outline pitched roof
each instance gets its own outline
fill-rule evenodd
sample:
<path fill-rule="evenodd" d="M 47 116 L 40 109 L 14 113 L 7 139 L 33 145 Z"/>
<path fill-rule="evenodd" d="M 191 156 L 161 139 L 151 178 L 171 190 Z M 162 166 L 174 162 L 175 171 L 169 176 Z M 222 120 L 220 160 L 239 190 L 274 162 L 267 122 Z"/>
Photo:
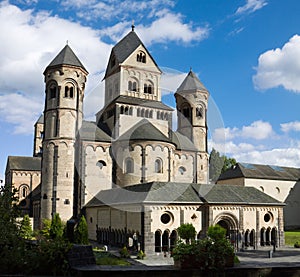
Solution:
<path fill-rule="evenodd" d="M 35 157 L 15 156 L 8 156 L 6 171 L 12 170 L 33 171 L 41 171 L 41 157 Z"/>
<path fill-rule="evenodd" d="M 159 101 L 150 100 L 146 99 L 136 98 L 138 97 L 133 97 L 122 95 L 120 95 L 111 102 L 110 103 L 109 105 L 111 105 L 111 103 L 118 102 L 116 103 L 121 103 L 133 105 L 137 105 L 143 107 L 148 107 L 153 108 L 166 110 L 171 111 L 173 111 L 173 109 Z"/>
<path fill-rule="evenodd" d="M 151 123 L 146 119 L 142 119 L 136 124 L 126 132 L 117 139 L 117 141 L 121 141 L 123 140 L 127 141 L 136 140 L 157 141 L 167 142 L 171 142 L 169 138 L 167 137 L 158 129 Z"/>
<path fill-rule="evenodd" d="M 185 136 L 181 134 L 182 133 L 176 131 L 171 133 L 172 135 L 172 140 L 173 142 L 176 146 L 178 150 L 184 150 L 193 151 L 197 151 L 197 149 L 194 144 L 190 139 Z"/>
<path fill-rule="evenodd" d="M 47 67 L 53 67 L 63 65 L 69 65 L 79 67 L 83 69 L 83 70 L 87 72 L 87 71 L 83 65 L 70 47 L 69 45 L 66 45 L 52 61 Z"/>
<path fill-rule="evenodd" d="M 220 175 L 219 180 L 223 180 L 237 178 L 243 178 L 262 179 L 281 180 L 294 181 L 298 181 L 300 178 L 300 168 L 295 168 L 278 166 L 268 165 L 253 164 L 243 163 L 237 163 L 236 165 Z"/>
<path fill-rule="evenodd" d="M 134 185 L 121 188 L 121 187 L 100 191 L 91 201 L 86 204 L 86 207 L 92 207 L 104 205 L 140 204 L 144 203 L 183 204 L 183 203 L 188 204 L 200 205 L 204 203 L 213 204 L 232 204 L 273 205 L 285 205 L 280 202 L 252 187 L 243 187 L 223 185 L 196 184 L 190 183 L 158 182 L 150 182 L 148 183 Z"/>
<path fill-rule="evenodd" d="M 188 74 L 181 84 L 178 88 L 176 92 L 177 93 L 188 91 L 194 91 L 198 90 L 203 91 L 209 92 L 208 91 L 196 75 L 191 69 Z"/>
<path fill-rule="evenodd" d="M 44 116 L 42 113 L 36 122 L 35 125 L 38 124 L 44 124 Z"/>
<path fill-rule="evenodd" d="M 104 142 L 111 142 L 111 137 L 97 126 L 95 122 L 87 121 L 83 121 L 82 125 L 79 131 L 80 138 L 83 140 L 93 141 Z"/>
<path fill-rule="evenodd" d="M 160 70 L 155 61 L 142 42 L 135 32 L 136 31 L 132 30 L 113 47 L 111 53 L 106 71 L 104 79 L 114 71 L 112 61 L 114 58 L 115 60 L 116 65 L 123 63 L 140 45 L 142 45 L 147 53 L 151 58 L 156 66 Z"/>

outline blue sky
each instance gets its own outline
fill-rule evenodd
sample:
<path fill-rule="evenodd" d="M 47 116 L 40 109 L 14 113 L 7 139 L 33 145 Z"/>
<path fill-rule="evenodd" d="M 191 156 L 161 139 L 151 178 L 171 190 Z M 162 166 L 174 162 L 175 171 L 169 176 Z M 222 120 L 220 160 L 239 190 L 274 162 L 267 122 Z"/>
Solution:
<path fill-rule="evenodd" d="M 65 45 L 67 41 L 89 72 L 88 83 L 85 99 L 85 117 L 90 120 L 94 120 L 94 115 L 103 105 L 103 86 L 101 82 L 111 48 L 120 39 L 131 30 L 132 19 L 134 22 L 136 31 L 158 64 L 165 72 L 162 79 L 163 100 L 168 104 L 174 104 L 172 95 L 191 67 L 210 92 L 209 116 L 210 148 L 214 147 L 222 153 L 243 162 L 300 167 L 300 114 L 299 110 L 300 94 L 300 2 L 296 0 L 281 1 L 277 0 L 157 0 L 147 1 L 125 0 L 121 1 L 111 0 L 70 0 L 60 1 L 16 0 L 0 2 L 0 123 L 1 133 L 0 156 L 0 179 L 4 178 L 7 155 L 31 156 L 33 143 L 33 125 L 43 110 L 44 96 L 43 70 Z"/>

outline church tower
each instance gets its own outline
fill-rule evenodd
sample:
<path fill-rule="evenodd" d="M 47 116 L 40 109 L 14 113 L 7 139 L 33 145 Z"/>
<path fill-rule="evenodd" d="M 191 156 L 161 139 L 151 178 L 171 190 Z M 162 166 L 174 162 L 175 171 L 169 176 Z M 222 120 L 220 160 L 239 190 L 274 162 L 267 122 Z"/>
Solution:
<path fill-rule="evenodd" d="M 74 145 L 76 136 L 78 131 L 81 126 L 83 117 L 83 101 L 86 79 L 88 73 L 80 61 L 76 56 L 70 47 L 67 44 L 47 67 L 44 72 L 45 90 L 44 125 L 44 129 L 42 163 L 41 205 L 41 218 L 46 218 L 50 219 L 55 213 L 59 213 L 62 220 L 66 221 L 72 217 L 73 213 L 75 157 L 75 150 Z"/>
<path fill-rule="evenodd" d="M 194 144 L 198 152 L 196 153 L 195 166 L 196 170 L 194 180 L 197 183 L 208 183 L 208 161 L 207 138 L 207 110 L 209 94 L 208 90 L 204 86 L 192 70 L 190 71 L 175 93 L 178 122 L 178 132 L 189 138 Z"/>

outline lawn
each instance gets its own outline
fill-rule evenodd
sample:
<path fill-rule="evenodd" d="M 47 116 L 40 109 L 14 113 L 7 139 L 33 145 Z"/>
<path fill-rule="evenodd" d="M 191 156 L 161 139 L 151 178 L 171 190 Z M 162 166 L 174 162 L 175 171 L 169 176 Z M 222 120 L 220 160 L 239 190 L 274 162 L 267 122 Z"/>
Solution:
<path fill-rule="evenodd" d="M 285 231 L 285 243 L 286 245 L 295 246 L 293 245 L 297 242 L 300 243 L 300 230 L 294 230 L 292 231 Z"/>
<path fill-rule="evenodd" d="M 129 266 L 130 264 L 129 262 L 124 259 L 117 257 L 108 252 L 103 251 L 99 250 L 95 250 L 93 251 L 96 259 L 96 264 L 99 265 L 112 265 L 125 266 Z"/>

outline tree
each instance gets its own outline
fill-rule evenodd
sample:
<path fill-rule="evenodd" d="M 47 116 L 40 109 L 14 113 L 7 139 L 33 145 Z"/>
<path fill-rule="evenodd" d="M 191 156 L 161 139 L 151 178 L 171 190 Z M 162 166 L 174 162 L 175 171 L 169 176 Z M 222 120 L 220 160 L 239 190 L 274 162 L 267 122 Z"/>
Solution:
<path fill-rule="evenodd" d="M 227 170 L 236 164 L 236 160 L 233 158 L 229 158 L 224 155 L 220 156 L 220 153 L 213 148 L 210 154 L 209 161 L 209 179 L 214 182 L 217 181 L 221 173 L 225 172 Z"/>
<path fill-rule="evenodd" d="M 20 236 L 24 238 L 25 239 L 31 239 L 32 237 L 32 228 L 29 216 L 26 213 L 23 218 L 20 225 Z"/>
<path fill-rule="evenodd" d="M 75 230 L 75 243 L 82 244 L 89 244 L 88 233 L 87 223 L 85 217 L 83 216 L 82 215 L 77 226 Z"/>
<path fill-rule="evenodd" d="M 181 224 L 180 227 L 177 228 L 178 233 L 180 237 L 180 238 L 185 239 L 187 244 L 191 243 L 190 242 L 190 240 L 194 240 L 196 235 L 196 231 L 194 226 L 193 225 L 189 223 L 184 223 L 186 224 Z"/>
<path fill-rule="evenodd" d="M 62 222 L 58 213 L 55 213 L 54 217 L 52 219 L 50 228 L 49 232 L 50 236 L 50 238 L 54 239 L 58 238 L 62 238 L 63 237 L 63 233 L 64 227 Z"/>

